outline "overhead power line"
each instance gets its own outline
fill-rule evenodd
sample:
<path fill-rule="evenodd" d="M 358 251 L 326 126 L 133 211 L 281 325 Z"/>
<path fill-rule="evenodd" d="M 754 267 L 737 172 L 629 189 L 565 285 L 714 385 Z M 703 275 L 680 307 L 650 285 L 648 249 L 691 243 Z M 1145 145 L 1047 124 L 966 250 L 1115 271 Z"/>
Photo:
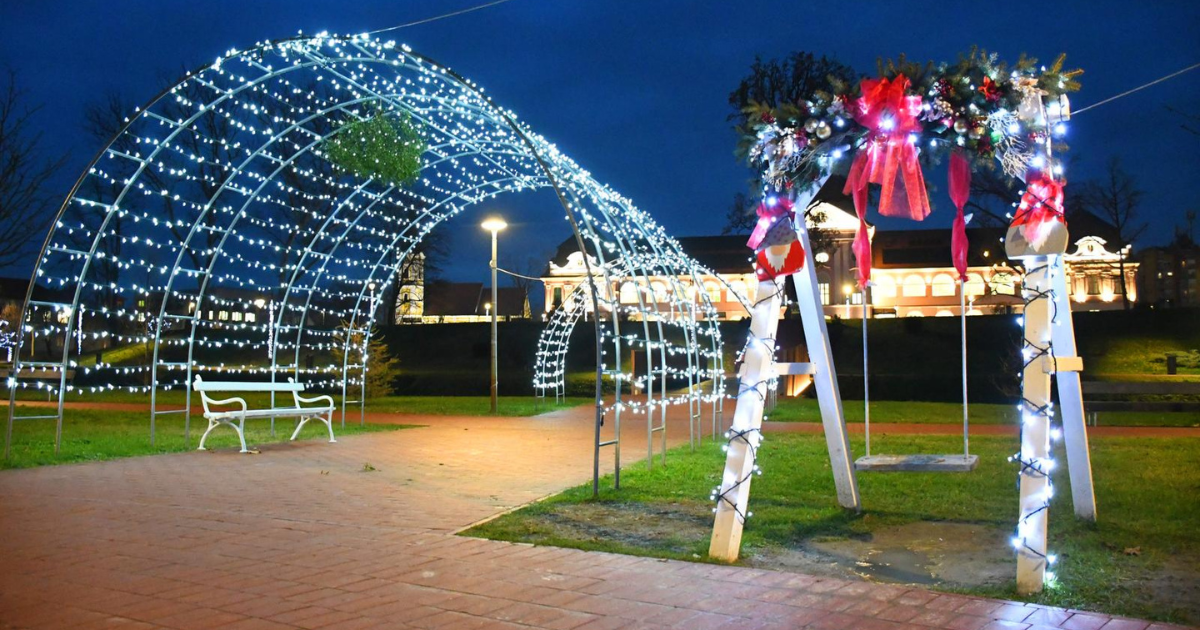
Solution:
<path fill-rule="evenodd" d="M 1200 68 L 1200 62 L 1190 66 L 1121 93 L 1072 112 L 1072 115 L 1077 115 L 1086 111 L 1124 97 L 1195 69 Z"/>
<path fill-rule="evenodd" d="M 512 0 L 493 0 L 493 1 L 440 15 L 373 31 L 369 31 L 369 34 L 376 34 L 410 27 L 429 23 L 495 6 L 511 1 Z"/>

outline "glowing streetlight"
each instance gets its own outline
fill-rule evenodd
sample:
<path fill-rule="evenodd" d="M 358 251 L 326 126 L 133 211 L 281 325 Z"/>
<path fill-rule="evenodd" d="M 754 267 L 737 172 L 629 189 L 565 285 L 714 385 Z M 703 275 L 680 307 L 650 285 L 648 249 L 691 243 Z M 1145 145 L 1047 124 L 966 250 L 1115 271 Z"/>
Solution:
<path fill-rule="evenodd" d="M 490 263 L 491 273 L 492 301 L 484 306 L 491 315 L 491 370 L 490 409 L 492 414 L 498 413 L 498 346 L 497 342 L 498 316 L 497 261 L 497 233 L 506 228 L 507 224 L 501 217 L 488 217 L 480 226 L 491 233 L 491 259 Z M 497 309 L 491 306 L 497 304 Z"/>

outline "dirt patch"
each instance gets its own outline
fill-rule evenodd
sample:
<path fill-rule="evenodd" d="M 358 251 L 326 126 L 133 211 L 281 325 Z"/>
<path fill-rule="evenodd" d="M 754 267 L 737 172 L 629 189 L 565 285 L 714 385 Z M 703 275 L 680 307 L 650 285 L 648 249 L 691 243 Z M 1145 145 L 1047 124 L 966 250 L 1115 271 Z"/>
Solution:
<path fill-rule="evenodd" d="M 694 552 L 706 543 L 711 532 L 712 511 L 702 506 L 689 506 L 680 504 L 650 505 L 634 503 L 579 503 L 559 506 L 538 518 L 539 524 L 551 526 L 554 536 L 577 540 L 616 542 L 633 547 L 677 553 Z"/>
<path fill-rule="evenodd" d="M 919 522 L 880 530 L 863 539 L 817 539 L 806 541 L 799 547 L 756 549 L 745 554 L 745 560 L 750 566 L 845 578 L 854 578 L 882 582 L 979 587 L 1001 584 L 1012 578 L 1012 557 L 1006 530 L 985 525 L 936 522 Z"/>

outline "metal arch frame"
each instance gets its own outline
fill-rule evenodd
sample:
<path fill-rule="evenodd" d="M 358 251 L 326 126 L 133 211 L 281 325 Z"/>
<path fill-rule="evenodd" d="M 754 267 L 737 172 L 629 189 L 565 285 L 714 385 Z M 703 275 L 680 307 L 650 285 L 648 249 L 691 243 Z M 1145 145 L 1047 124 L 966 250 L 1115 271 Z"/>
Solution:
<path fill-rule="evenodd" d="M 159 350 L 163 341 L 162 324 L 169 315 L 168 305 L 176 291 L 176 277 L 182 273 L 198 279 L 194 295 L 196 306 L 192 314 L 188 339 L 187 394 L 190 403 L 190 375 L 193 369 L 203 369 L 195 363 L 196 330 L 201 325 L 200 318 L 219 260 L 227 255 L 226 245 L 253 204 L 262 200 L 260 196 L 270 183 L 277 182 L 279 173 L 313 150 L 327 135 L 312 131 L 303 125 L 332 111 L 343 111 L 361 102 L 384 101 L 398 109 L 420 117 L 442 115 L 446 121 L 445 128 L 437 128 L 435 135 L 446 137 L 448 141 L 435 145 L 436 149 L 461 146 L 469 149 L 456 155 L 453 150 L 442 155 L 439 161 L 454 160 L 459 157 L 474 156 L 486 162 L 483 173 L 477 174 L 454 164 L 473 184 L 463 190 L 433 188 L 436 202 L 423 209 L 418 219 L 406 218 L 393 225 L 370 229 L 373 236 L 392 234 L 391 244 L 384 251 L 385 255 L 375 262 L 361 282 L 357 297 L 349 314 L 352 325 L 360 316 L 367 287 L 383 269 L 390 277 L 397 265 L 384 264 L 387 256 L 401 239 L 407 237 L 411 244 L 406 252 L 411 252 L 430 229 L 426 225 L 411 235 L 423 218 L 436 217 L 435 224 L 457 215 L 467 206 L 504 192 L 529 188 L 553 187 L 567 214 L 581 251 L 586 251 L 584 240 L 592 240 L 599 258 L 604 259 L 604 244 L 614 244 L 626 254 L 633 254 L 632 250 L 653 250 L 661 257 L 659 229 L 650 220 L 646 226 L 632 221 L 626 214 L 631 212 L 641 219 L 649 218 L 626 204 L 608 206 L 596 193 L 609 190 L 593 180 L 576 165 L 539 137 L 533 136 L 507 112 L 498 107 L 471 83 L 460 76 L 405 48 L 400 60 L 388 57 L 386 52 L 391 47 L 374 40 L 320 36 L 315 38 L 302 36 L 269 42 L 244 51 L 228 53 L 215 64 L 187 74 L 180 82 L 162 91 L 132 117 L 94 158 L 77 181 L 59 211 L 43 246 L 21 310 L 26 332 L 39 333 L 32 325 L 32 294 L 44 269 L 59 273 L 54 265 L 64 265 L 60 285 L 71 279 L 75 284 L 69 313 L 78 312 L 85 289 L 94 292 L 98 284 L 89 282 L 92 261 L 102 256 L 99 251 L 115 215 L 122 218 L 131 213 L 136 224 L 138 217 L 135 211 L 123 209 L 121 205 L 162 153 L 173 161 L 185 154 L 173 141 L 186 130 L 195 134 L 195 123 L 204 115 L 226 103 L 237 104 L 243 91 L 257 91 L 258 86 L 267 85 L 293 71 L 311 71 L 322 75 L 339 77 L 346 85 L 337 88 L 360 95 L 355 99 L 339 98 L 335 93 L 321 100 L 323 109 L 318 113 L 291 121 L 283 130 L 271 130 L 269 137 L 237 166 L 227 165 L 229 170 L 217 190 L 201 203 L 185 203 L 191 223 L 186 238 L 167 239 L 166 245 L 176 254 L 174 263 L 162 282 L 162 297 L 153 337 L 154 354 L 150 368 L 152 399 L 159 386 Z M 354 191 L 347 194 L 338 186 L 333 207 L 325 217 L 313 214 L 321 223 L 317 230 L 305 229 L 308 237 L 302 247 L 290 245 L 285 249 L 289 252 L 301 251 L 300 256 L 290 271 L 286 268 L 294 263 L 285 262 L 280 274 L 290 273 L 291 280 L 287 284 L 277 320 L 268 323 L 267 330 L 282 328 L 292 296 L 303 290 L 309 293 L 299 310 L 299 322 L 296 327 L 295 358 L 291 367 L 298 375 L 300 354 L 313 297 L 326 274 L 329 262 L 338 257 L 336 253 L 365 217 L 379 218 L 371 212 L 376 205 L 383 203 L 406 206 L 401 200 L 389 197 L 394 191 L 390 188 L 376 194 L 370 203 L 362 206 L 352 203 L 353 199 L 368 189 L 372 182 L 360 180 Z M 205 218 L 216 212 L 217 198 L 229 189 L 247 196 L 240 209 L 232 215 L 226 227 L 212 229 L 223 231 L 217 245 L 208 247 L 209 262 L 204 273 L 186 271 L 182 264 L 196 235 L 208 228 L 201 224 Z M 412 71 L 416 76 L 398 75 L 401 80 L 386 77 L 382 80 L 388 86 L 410 84 L 420 80 L 441 82 L 439 89 L 421 95 L 421 103 L 439 103 L 430 109 L 413 106 L 407 94 L 382 94 L 376 89 L 377 83 L 365 85 L 339 72 L 339 66 L 353 63 L 382 65 L 393 68 L 404 67 L 396 73 Z M 111 203 L 79 198 L 79 191 L 104 156 L 128 160 L 131 173 L 107 175 L 102 169 L 97 177 L 115 184 L 117 176 L 125 181 Z M 213 97 L 200 103 L 200 108 L 185 119 L 173 121 L 153 111 L 157 105 L 188 82 L 214 91 Z M 55 238 L 64 217 L 74 202 L 80 204 L 81 221 L 79 227 L 92 241 L 87 252 L 64 247 L 55 248 Z M 302 148 L 296 144 L 296 153 L 287 158 L 272 159 L 276 167 L 268 174 L 249 169 L 274 144 L 288 141 L 287 137 L 298 129 L 317 139 Z M 165 136 L 151 132 L 144 138 L 154 145 L 145 156 L 136 150 L 132 156 L 112 149 L 115 142 L 142 124 L 150 125 L 155 121 L 170 126 Z M 76 319 L 72 316 L 61 326 L 51 326 L 49 336 L 62 332 L 64 343 L 60 368 L 56 438 L 56 449 L 61 436 L 63 400 L 66 393 L 66 370 L 71 361 L 70 347 L 65 341 L 71 338 Z M 663 328 L 663 314 L 656 303 L 648 305 L 638 300 L 643 312 L 655 315 L 657 334 L 652 336 L 647 321 L 643 326 L 643 338 L 648 350 L 657 342 L 662 365 L 661 374 L 665 384 L 667 343 Z M 240 82 L 223 88 L 224 80 L 208 80 L 206 74 L 210 70 L 225 76 L 222 64 L 232 60 L 261 70 L 264 74 L 248 79 L 231 74 L 225 80 Z M 603 359 L 602 324 L 597 316 L 597 391 L 596 395 L 597 421 L 602 417 L 601 383 Z M 469 121 L 501 134 L 477 139 L 460 136 L 463 121 Z M 332 239 L 319 267 L 304 265 L 316 254 L 310 250 L 316 243 Z M 593 312 L 600 314 L 597 276 L 588 266 L 588 283 L 593 301 Z M 6 455 L 10 443 L 16 396 L 15 378 L 10 391 L 9 425 L 6 434 Z M 252 193 L 250 188 L 239 189 L 235 182 L 242 173 L 260 180 Z M 85 226 L 86 219 L 97 215 L 89 209 L 98 205 L 106 211 L 96 228 Z M 284 56 L 289 61 L 277 70 L 265 64 L 267 55 Z M 582 197 L 591 197 L 601 216 L 599 222 L 588 213 Z M 649 269 L 640 261 L 634 275 L 650 286 Z M 363 268 L 361 259 L 348 258 L 334 261 L 357 271 Z M 619 326 L 613 317 L 614 347 L 619 357 L 621 342 Z M 368 341 L 376 313 L 373 307 L 368 315 L 364 342 Z M 22 333 L 14 360 L 14 376 L 21 368 Z M 302 105 L 285 98 L 280 100 L 294 115 Z M 272 379 L 280 365 L 278 353 L 272 353 L 271 369 Z M 613 286 L 608 272 L 602 264 L 598 274 L 604 277 L 606 287 Z M 346 228 L 334 237 L 332 226 L 340 221 L 345 222 Z M 144 289 L 132 288 L 148 295 L 159 289 L 152 282 Z M 693 335 L 687 336 L 686 351 L 696 352 Z M 311 275 L 311 281 L 302 288 L 295 285 L 303 275 Z M 155 272 L 154 265 L 137 260 L 137 266 L 146 268 L 148 273 Z M 677 306 L 672 300 L 669 323 L 678 317 Z M 325 56 L 325 46 L 332 46 L 341 57 Z M 341 49 L 352 47 L 363 55 L 345 55 Z M 71 254 L 64 259 L 50 255 L 68 249 Z M 447 179 L 456 180 L 454 169 L 442 171 Z M 449 203 L 453 209 L 443 215 L 435 213 Z M 119 308 L 113 316 L 123 317 L 129 313 Z M 600 235 L 608 231 L 613 237 L 611 243 Z M 356 213 L 353 220 L 347 219 L 347 208 Z M 133 269 L 135 265 L 126 260 L 124 269 Z M 294 87 L 284 78 L 279 85 Z M 296 205 L 284 205 L 293 210 L 303 209 Z M 471 193 L 491 187 L 481 195 Z M 455 117 L 459 117 L 459 128 L 455 129 Z M 268 89 L 265 94 L 273 100 L 274 96 Z M 665 425 L 665 403 L 661 413 Z M 123 285 L 119 289 L 127 291 L 132 287 Z M 173 180 L 172 186 L 187 179 Z M 343 387 L 347 376 L 343 368 Z M 457 99 L 450 98 L 454 93 L 462 97 Z M 494 159 L 502 155 L 512 159 Z M 273 201 L 268 195 L 263 203 Z M 69 305 L 56 303 L 56 308 Z M 432 127 L 436 127 L 432 121 L 426 121 Z M 196 103 L 185 101 L 189 107 Z M 362 77 L 372 78 L 369 72 Z M 642 241 L 640 248 L 634 241 Z M 26 363 L 37 363 L 32 359 Z"/>

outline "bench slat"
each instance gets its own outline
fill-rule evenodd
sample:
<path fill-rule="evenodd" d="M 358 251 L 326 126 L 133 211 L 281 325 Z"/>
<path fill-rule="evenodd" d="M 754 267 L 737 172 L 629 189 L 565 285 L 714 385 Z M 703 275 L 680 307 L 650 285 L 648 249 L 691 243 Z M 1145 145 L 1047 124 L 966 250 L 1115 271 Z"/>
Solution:
<path fill-rule="evenodd" d="M 305 391 L 305 385 L 301 383 L 238 382 L 202 381 L 194 383 L 194 391 L 229 392 L 298 392 Z"/>

